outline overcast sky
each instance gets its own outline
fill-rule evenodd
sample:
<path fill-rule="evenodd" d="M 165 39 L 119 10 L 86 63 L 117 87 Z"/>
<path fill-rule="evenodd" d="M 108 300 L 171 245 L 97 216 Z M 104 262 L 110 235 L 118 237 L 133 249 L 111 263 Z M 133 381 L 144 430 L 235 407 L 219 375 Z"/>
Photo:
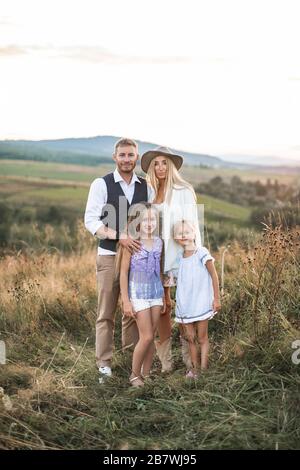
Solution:
<path fill-rule="evenodd" d="M 218 155 L 230 154 L 273 155 L 300 160 L 300 30 L 299 26 L 300 0 L 150 0 L 0 0 L 0 98 L 1 114 L 0 139 L 13 138 L 39 139 L 87 136 L 111 134 L 136 138 L 167 145 L 174 148 Z"/>

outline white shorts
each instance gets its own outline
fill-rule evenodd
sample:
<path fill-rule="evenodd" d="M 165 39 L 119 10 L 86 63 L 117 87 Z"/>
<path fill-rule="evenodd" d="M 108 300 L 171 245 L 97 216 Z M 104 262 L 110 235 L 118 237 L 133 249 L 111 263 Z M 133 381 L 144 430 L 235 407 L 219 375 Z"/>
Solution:
<path fill-rule="evenodd" d="M 157 298 L 159 299 L 130 299 L 131 302 L 134 310 L 136 312 L 143 310 L 145 310 L 155 306 L 163 306 L 163 299 L 161 298 Z"/>

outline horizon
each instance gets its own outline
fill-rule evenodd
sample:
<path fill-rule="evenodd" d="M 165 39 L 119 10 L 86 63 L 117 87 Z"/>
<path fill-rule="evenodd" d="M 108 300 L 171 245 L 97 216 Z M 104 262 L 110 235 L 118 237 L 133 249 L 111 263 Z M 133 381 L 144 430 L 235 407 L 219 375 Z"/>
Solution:
<path fill-rule="evenodd" d="M 201 155 L 205 155 L 209 157 L 218 158 L 224 161 L 234 163 L 243 163 L 242 159 L 246 159 L 245 164 L 251 164 L 251 159 L 253 165 L 272 166 L 279 166 L 300 167 L 300 160 L 296 159 L 289 159 L 285 164 L 284 161 L 285 159 L 279 156 L 265 155 L 234 154 L 222 155 L 223 154 L 218 155 L 211 153 L 204 152 L 185 149 L 178 149 L 173 146 L 167 145 L 171 150 L 180 152 L 196 154 Z M 116 139 L 116 141 L 120 138 L 125 136 L 120 136 L 99 134 L 97 135 L 84 136 L 76 137 L 62 137 L 50 139 L 0 139 L 0 142 L 12 141 L 15 142 L 21 141 L 32 142 L 38 142 L 51 141 L 64 140 L 87 139 L 91 139 L 105 137 Z M 141 142 L 142 144 L 157 145 L 165 145 L 161 143 L 156 142 L 145 141 L 139 138 L 132 138 L 137 142 Z M 275 160 L 275 163 L 259 163 L 259 159 L 270 159 Z"/>

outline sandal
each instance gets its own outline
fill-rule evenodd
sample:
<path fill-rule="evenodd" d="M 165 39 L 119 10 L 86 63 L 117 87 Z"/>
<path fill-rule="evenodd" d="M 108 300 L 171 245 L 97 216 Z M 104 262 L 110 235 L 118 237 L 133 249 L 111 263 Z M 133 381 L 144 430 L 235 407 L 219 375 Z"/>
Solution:
<path fill-rule="evenodd" d="M 133 387 L 139 387 L 144 386 L 144 382 L 142 380 L 140 376 L 137 376 L 133 377 L 129 379 L 130 383 Z"/>

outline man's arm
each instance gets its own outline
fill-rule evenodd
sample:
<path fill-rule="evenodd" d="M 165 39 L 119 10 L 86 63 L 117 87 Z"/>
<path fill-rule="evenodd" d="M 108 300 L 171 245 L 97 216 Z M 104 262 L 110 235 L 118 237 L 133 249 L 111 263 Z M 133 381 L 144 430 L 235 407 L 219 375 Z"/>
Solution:
<path fill-rule="evenodd" d="M 91 184 L 87 201 L 85 213 L 84 218 L 84 222 L 85 226 L 90 233 L 94 236 L 101 238 L 105 238 L 104 224 L 100 219 L 101 213 L 102 215 L 102 210 L 105 205 L 107 201 L 107 188 L 105 182 L 102 178 L 97 178 Z"/>
<path fill-rule="evenodd" d="M 117 238 L 117 234 L 116 230 L 105 226 L 103 222 L 100 219 L 103 207 L 107 204 L 107 189 L 106 184 L 103 178 L 97 178 L 91 184 L 86 207 L 84 219 L 85 226 L 93 236 L 102 239 L 106 238 L 115 240 Z M 125 233 L 120 233 L 120 244 L 125 248 L 131 252 L 140 250 L 140 242 L 132 239 Z"/>
<path fill-rule="evenodd" d="M 129 298 L 128 279 L 131 255 L 127 250 L 123 250 L 122 253 L 120 273 L 120 289 L 122 305 L 123 312 L 125 316 L 129 316 L 134 317 L 135 315 Z"/>

